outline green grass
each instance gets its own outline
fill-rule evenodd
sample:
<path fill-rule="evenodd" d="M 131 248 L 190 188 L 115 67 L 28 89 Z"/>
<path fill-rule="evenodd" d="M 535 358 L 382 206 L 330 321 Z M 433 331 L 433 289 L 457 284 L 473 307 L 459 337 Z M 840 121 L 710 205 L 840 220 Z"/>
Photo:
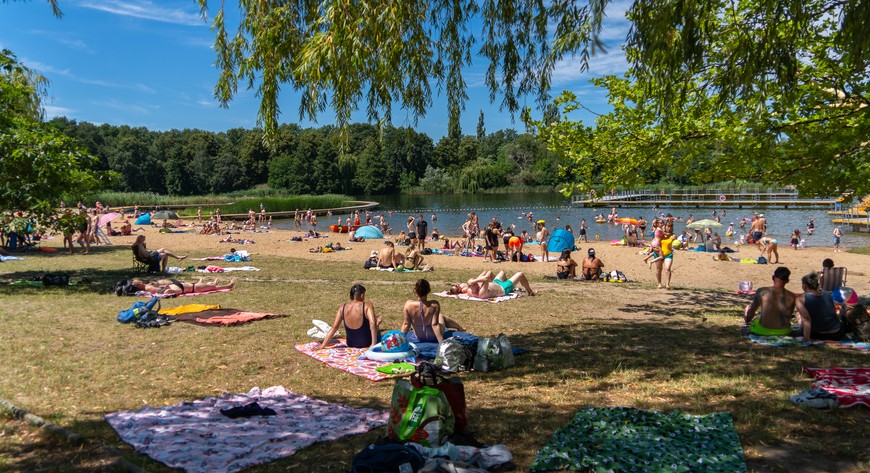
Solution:
<path fill-rule="evenodd" d="M 869 255 L 870 255 L 870 247 L 866 247 L 868 248 L 854 248 L 847 250 L 847 252 L 856 254 Z"/>
<path fill-rule="evenodd" d="M 92 471 L 103 467 L 109 455 L 94 446 L 103 445 L 123 451 L 126 459 L 152 472 L 168 469 L 133 452 L 102 419 L 106 413 L 170 404 L 230 392 L 247 392 L 251 387 L 280 385 L 314 398 L 360 407 L 388 408 L 392 388 L 389 382 L 375 383 L 329 368 L 293 350 L 293 344 L 304 340 L 312 318 L 330 320 L 353 283 L 362 281 L 386 328 L 399 328 L 404 301 L 409 298 L 417 274 L 370 273 L 356 263 L 329 261 L 328 255 L 307 259 L 255 256 L 252 263 L 263 271 L 241 274 L 237 288 L 229 293 L 165 301 L 167 308 L 188 303 L 217 303 L 225 307 L 281 313 L 289 316 L 231 328 L 210 328 L 179 323 L 160 329 L 143 330 L 114 322 L 117 313 L 136 299 L 115 297 L 109 290 L 115 281 L 129 275 L 130 255 L 127 247 L 97 248 L 91 257 L 27 253 L 24 261 L 1 263 L 6 278 L 24 278 L 52 271 L 91 279 L 93 284 L 59 288 L 0 286 L 0 360 L 0 397 L 90 439 L 85 450 L 42 437 L 29 438 L 27 425 L 7 424 L 0 436 L 0 470 Z M 789 456 L 812 462 L 825 457 L 845 461 L 855 471 L 869 467 L 870 413 L 865 409 L 818 411 L 796 408 L 786 399 L 812 384 L 801 366 L 867 366 L 867 354 L 815 348 L 773 348 L 754 345 L 737 333 L 737 319 L 745 299 L 725 292 L 657 291 L 646 285 L 586 285 L 533 280 L 544 294 L 496 305 L 443 300 L 443 312 L 461 321 L 471 332 L 487 337 L 506 332 L 513 343 L 531 351 L 517 358 L 517 366 L 501 372 L 464 374 L 471 424 L 479 441 L 507 444 L 522 472 L 556 429 L 567 422 L 578 408 L 590 406 L 627 406 L 659 410 L 679 409 L 695 414 L 730 410 L 753 470 L 786 471 L 773 460 L 758 460 L 760 450 L 778 445 L 788 449 Z M 252 471 L 348 471 L 352 455 L 383 433 L 376 432 L 312 446 L 291 457 L 259 467 Z M 435 289 L 468 276 L 467 272 L 440 268 L 427 275 Z"/>

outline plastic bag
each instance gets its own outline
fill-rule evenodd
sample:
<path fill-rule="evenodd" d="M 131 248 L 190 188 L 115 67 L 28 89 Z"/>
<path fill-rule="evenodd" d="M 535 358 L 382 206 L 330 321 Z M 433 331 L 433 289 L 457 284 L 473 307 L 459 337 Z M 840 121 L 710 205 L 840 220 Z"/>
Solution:
<path fill-rule="evenodd" d="M 431 387 L 414 388 L 410 381 L 401 378 L 395 382 L 391 405 L 389 423 L 387 427 L 387 433 L 390 438 L 404 442 L 407 441 L 416 442 L 428 447 L 441 446 L 454 431 L 454 418 L 452 410 L 443 392 Z"/>
<path fill-rule="evenodd" d="M 474 370 L 484 372 L 504 369 L 515 365 L 512 348 L 507 336 L 503 334 L 499 334 L 496 338 L 480 338 L 478 343 L 477 352 L 474 361 Z"/>
<path fill-rule="evenodd" d="M 434 363 L 437 367 L 446 372 L 454 373 L 468 370 L 472 363 L 473 355 L 467 347 L 462 342 L 455 338 L 451 337 L 443 340 L 439 345 L 437 354 L 435 358 Z"/>

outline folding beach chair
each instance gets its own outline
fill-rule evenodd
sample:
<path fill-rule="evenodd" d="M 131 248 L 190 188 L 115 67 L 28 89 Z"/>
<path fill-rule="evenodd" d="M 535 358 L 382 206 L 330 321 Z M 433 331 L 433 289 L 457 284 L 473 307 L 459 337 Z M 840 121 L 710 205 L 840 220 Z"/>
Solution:
<path fill-rule="evenodd" d="M 836 267 L 832 268 L 824 268 L 821 274 L 822 280 L 822 285 L 821 289 L 825 291 L 833 291 L 841 287 L 846 284 L 847 269 L 844 267 Z"/>

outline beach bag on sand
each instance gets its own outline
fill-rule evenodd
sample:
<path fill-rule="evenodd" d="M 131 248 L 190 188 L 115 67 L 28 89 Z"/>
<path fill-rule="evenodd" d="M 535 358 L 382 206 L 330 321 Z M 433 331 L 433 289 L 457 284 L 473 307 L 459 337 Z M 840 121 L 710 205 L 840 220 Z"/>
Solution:
<path fill-rule="evenodd" d="M 504 369 L 515 365 L 512 348 L 507 336 L 503 334 L 499 334 L 496 338 L 480 338 L 478 342 L 477 352 L 474 358 L 473 366 L 475 371 L 480 371 L 484 372 Z"/>
<path fill-rule="evenodd" d="M 454 416 L 451 408 L 444 393 L 433 387 L 427 387 L 415 388 L 411 382 L 405 379 L 400 379 L 395 382 L 391 404 L 389 422 L 387 426 L 387 434 L 389 438 L 403 442 L 415 442 L 427 447 L 437 447 L 443 444 L 454 431 Z"/>
<path fill-rule="evenodd" d="M 427 386 L 436 388 L 443 393 L 450 407 L 454 417 L 454 432 L 464 432 L 468 423 L 465 391 L 463 381 L 457 376 L 451 376 L 451 374 L 442 370 L 437 366 L 429 362 L 424 361 L 417 366 L 416 371 L 411 377 L 412 385 L 416 388 Z"/>
<path fill-rule="evenodd" d="M 870 317 L 865 306 L 859 304 L 852 307 L 844 307 L 843 312 L 842 321 L 846 326 L 848 332 L 855 338 L 862 341 L 870 341 Z"/>
<path fill-rule="evenodd" d="M 352 460 L 351 473 L 412 473 L 417 471 L 425 465 L 425 460 L 415 448 L 397 443 L 389 443 L 381 445 L 370 445 L 355 455 Z"/>
<path fill-rule="evenodd" d="M 469 370 L 472 366 L 474 355 L 469 348 L 464 345 L 460 340 L 451 337 L 443 340 L 439 345 L 437 353 L 434 361 L 434 365 L 444 372 L 453 373 Z"/>
<path fill-rule="evenodd" d="M 116 320 L 121 323 L 129 323 L 134 322 L 144 317 L 151 312 L 158 313 L 160 306 L 158 297 L 154 296 L 149 302 L 145 302 L 137 301 L 128 309 L 120 311 Z M 157 309 L 153 308 L 157 305 Z"/>

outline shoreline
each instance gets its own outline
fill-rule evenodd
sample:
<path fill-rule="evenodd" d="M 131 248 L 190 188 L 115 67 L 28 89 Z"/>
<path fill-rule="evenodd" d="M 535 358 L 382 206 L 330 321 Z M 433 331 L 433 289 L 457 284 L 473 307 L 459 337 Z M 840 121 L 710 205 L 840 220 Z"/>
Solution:
<path fill-rule="evenodd" d="M 251 264 L 255 266 L 258 258 L 269 257 L 300 258 L 324 262 L 325 276 L 331 271 L 329 262 L 350 262 L 362 265 L 372 251 L 382 249 L 385 239 L 373 239 L 362 242 L 349 242 L 346 234 L 321 232 L 322 238 L 311 238 L 298 242 L 289 241 L 291 237 L 304 235 L 303 231 L 273 228 L 267 232 L 233 231 L 234 237 L 252 240 L 256 243 L 244 245 L 218 242 L 226 235 L 199 235 L 197 227 L 183 227 L 175 229 L 176 233 L 160 233 L 155 227 L 144 227 L 149 249 L 165 248 L 174 253 L 199 257 L 227 254 L 231 248 L 248 250 L 253 256 Z M 787 266 L 792 272 L 791 290 L 800 290 L 799 278 L 806 273 L 820 270 L 822 259 L 833 258 L 835 265 L 849 268 L 847 286 L 854 288 L 859 295 L 865 298 L 870 296 L 870 280 L 860 269 L 870 267 L 870 256 L 843 252 L 835 253 L 831 248 L 813 247 L 797 250 L 787 246 L 779 249 L 780 264 L 750 264 L 713 261 L 713 253 L 676 250 L 672 285 L 681 290 L 719 290 L 736 293 L 739 282 L 751 281 L 754 288 L 768 286 L 774 270 L 777 266 Z M 438 270 L 454 270 L 466 272 L 470 278 L 487 269 L 509 273 L 520 271 L 526 273 L 532 281 L 543 281 L 543 276 L 555 274 L 555 261 L 559 255 L 550 251 L 550 262 L 518 262 L 484 263 L 481 257 L 426 255 L 426 262 L 435 268 L 435 272 L 425 274 L 426 278 L 439 279 Z M 655 277 L 639 253 L 642 248 L 613 246 L 608 241 L 579 242 L 577 251 L 572 252 L 572 258 L 579 263 L 589 248 L 594 248 L 597 255 L 605 264 L 604 271 L 620 270 L 632 281 L 655 285 Z M 309 249 L 326 246 L 330 242 L 338 242 L 352 249 L 333 253 L 310 253 Z M 743 245 L 731 256 L 739 258 L 757 258 L 760 254 L 755 246 Z M 135 231 L 133 235 L 109 237 L 115 247 L 129 247 L 139 233 Z M 528 243 L 524 250 L 540 258 L 541 250 L 538 245 Z M 62 247 L 62 238 L 56 237 L 44 242 L 42 246 Z M 187 266 L 182 262 L 170 260 L 170 266 Z M 444 245 L 433 246 L 427 241 L 427 248 L 439 248 Z M 378 279 L 378 275 L 373 273 L 370 279 Z M 404 251 L 404 247 L 398 245 L 397 250 Z M 456 237 L 446 236 L 452 241 Z"/>

